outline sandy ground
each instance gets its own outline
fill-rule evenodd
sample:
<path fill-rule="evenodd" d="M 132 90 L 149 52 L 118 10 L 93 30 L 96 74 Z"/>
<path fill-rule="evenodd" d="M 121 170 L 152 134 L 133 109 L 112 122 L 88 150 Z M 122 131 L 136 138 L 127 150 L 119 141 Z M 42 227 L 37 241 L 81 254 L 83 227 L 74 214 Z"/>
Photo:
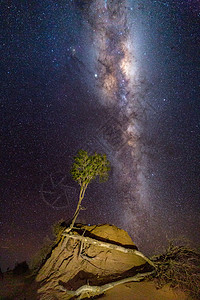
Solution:
<path fill-rule="evenodd" d="M 8 274 L 4 274 L 4 278 L 0 280 L 0 300 L 12 300 L 10 299 L 17 300 L 32 300 L 36 299 L 37 290 L 37 286 L 35 283 L 27 282 L 24 281 L 24 276 L 14 276 L 10 273 Z"/>
<path fill-rule="evenodd" d="M 110 300 L 162 300 L 191 300 L 183 292 L 179 291 L 175 291 L 170 288 L 166 286 L 161 289 L 156 289 L 154 282 L 141 282 L 133 283 L 121 284 L 108 291 L 103 295 L 95 299 Z M 13 299 L 20 300 L 32 300 L 36 299 L 36 284 L 24 284 L 23 277 L 5 276 L 3 280 L 0 280 L 0 300 L 9 300 Z"/>
<path fill-rule="evenodd" d="M 179 291 L 175 291 L 170 288 L 166 286 L 161 289 L 156 289 L 155 284 L 152 282 L 139 282 L 137 283 L 130 283 L 119 285 L 108 291 L 107 292 L 101 299 L 110 300 L 115 300 L 119 299 L 128 300 L 184 300 L 188 299 L 187 300 L 191 299 L 186 296 L 183 292 Z"/>

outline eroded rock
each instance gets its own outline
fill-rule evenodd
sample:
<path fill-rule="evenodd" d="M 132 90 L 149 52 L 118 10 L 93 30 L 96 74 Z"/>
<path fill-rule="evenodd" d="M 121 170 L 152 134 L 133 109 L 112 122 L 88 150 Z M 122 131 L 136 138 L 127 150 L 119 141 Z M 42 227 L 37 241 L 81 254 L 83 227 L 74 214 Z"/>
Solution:
<path fill-rule="evenodd" d="M 139 252 L 127 232 L 112 225 L 99 225 L 89 226 L 77 224 L 75 229 L 70 234 L 66 234 L 52 252 L 49 258 L 40 270 L 35 280 L 40 283 L 40 287 L 38 291 L 39 295 L 38 299 L 69 299 L 70 297 L 59 288 L 62 287 L 68 290 L 75 290 L 85 284 L 94 285 L 100 285 L 140 273 L 151 271 L 153 268 L 148 259 Z"/>

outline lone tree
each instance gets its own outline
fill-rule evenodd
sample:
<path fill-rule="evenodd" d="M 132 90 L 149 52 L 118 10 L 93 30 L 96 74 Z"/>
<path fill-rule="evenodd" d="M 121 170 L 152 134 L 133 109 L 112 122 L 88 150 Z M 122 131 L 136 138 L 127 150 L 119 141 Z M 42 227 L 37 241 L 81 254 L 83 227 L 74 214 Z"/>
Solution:
<path fill-rule="evenodd" d="M 108 173 L 110 170 L 110 163 L 107 159 L 106 155 L 104 154 L 102 155 L 95 152 L 94 155 L 88 155 L 87 151 L 81 150 L 79 150 L 77 154 L 74 158 L 74 163 L 72 167 L 71 172 L 73 178 L 80 186 L 79 200 L 77 206 L 76 210 L 72 219 L 72 222 L 70 226 L 65 230 L 68 232 L 72 229 L 76 220 L 81 209 L 81 204 L 85 194 L 85 192 L 89 183 L 98 176 L 100 182 L 105 182 L 108 178 L 109 174 Z"/>

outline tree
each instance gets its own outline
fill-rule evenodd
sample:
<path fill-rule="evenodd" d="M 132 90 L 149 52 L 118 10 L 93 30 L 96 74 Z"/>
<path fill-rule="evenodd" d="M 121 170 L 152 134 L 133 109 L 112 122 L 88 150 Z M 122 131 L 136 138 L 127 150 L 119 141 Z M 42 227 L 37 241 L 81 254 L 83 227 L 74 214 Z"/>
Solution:
<path fill-rule="evenodd" d="M 69 232 L 73 227 L 76 220 L 81 209 L 81 204 L 85 194 L 88 184 L 94 179 L 98 176 L 100 182 L 104 182 L 108 179 L 110 168 L 110 163 L 107 159 L 106 155 L 104 154 L 102 155 L 95 152 L 94 155 L 88 155 L 87 151 L 81 150 L 79 150 L 77 154 L 74 158 L 74 163 L 71 170 L 72 177 L 80 186 L 79 199 L 76 210 L 72 219 L 72 222 L 70 226 L 66 231 Z"/>

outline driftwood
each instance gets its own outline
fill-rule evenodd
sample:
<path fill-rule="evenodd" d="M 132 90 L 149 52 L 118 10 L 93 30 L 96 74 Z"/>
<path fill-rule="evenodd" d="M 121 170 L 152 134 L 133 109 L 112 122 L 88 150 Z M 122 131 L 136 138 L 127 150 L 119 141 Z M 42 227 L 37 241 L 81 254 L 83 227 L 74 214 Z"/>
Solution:
<path fill-rule="evenodd" d="M 79 240 L 82 242 L 80 243 L 85 243 L 92 244 L 97 246 L 106 248 L 123 252 L 124 253 L 133 253 L 141 257 L 152 266 L 155 268 L 155 266 L 153 262 L 142 254 L 142 253 L 135 249 L 126 248 L 122 246 L 117 245 L 106 242 L 104 242 L 91 238 L 83 236 L 77 234 L 75 235 L 66 233 L 68 232 L 63 232 L 63 234 L 61 235 L 74 239 Z"/>
<path fill-rule="evenodd" d="M 63 285 L 59 285 L 59 289 L 62 291 L 67 293 L 68 296 L 69 294 L 69 299 L 74 297 L 78 297 L 78 299 L 82 299 L 86 297 L 90 298 L 91 297 L 97 296 L 102 294 L 106 291 L 112 288 L 117 285 L 133 281 L 136 282 L 143 280 L 146 277 L 151 275 L 156 271 L 151 271 L 153 272 L 142 273 L 144 274 L 138 274 L 132 277 L 130 277 L 113 282 L 100 286 L 96 286 L 84 285 L 74 291 L 67 290 Z"/>

